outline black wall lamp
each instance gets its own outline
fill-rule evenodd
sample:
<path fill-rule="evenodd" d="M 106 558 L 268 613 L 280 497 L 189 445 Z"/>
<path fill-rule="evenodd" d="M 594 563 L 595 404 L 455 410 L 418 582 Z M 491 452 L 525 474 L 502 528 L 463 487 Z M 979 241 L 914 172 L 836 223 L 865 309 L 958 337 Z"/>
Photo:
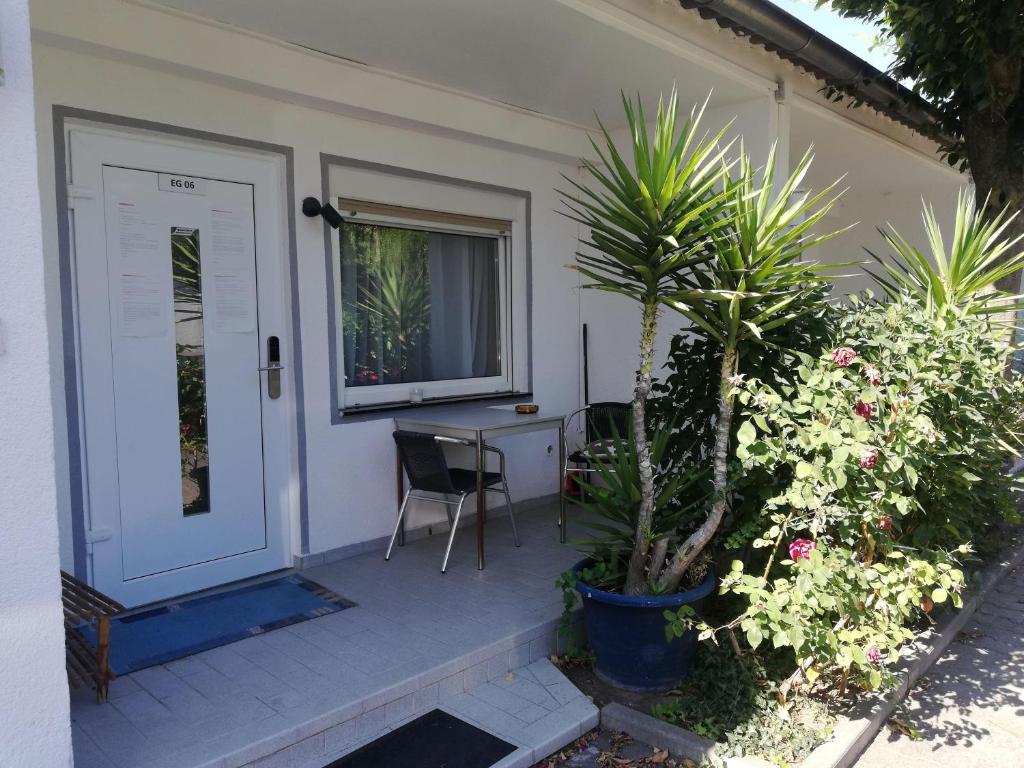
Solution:
<path fill-rule="evenodd" d="M 338 229 L 343 222 L 341 214 L 329 203 L 321 204 L 321 202 L 313 197 L 306 197 L 302 202 L 302 212 L 308 217 L 313 218 L 319 215 L 323 217 L 327 224 L 334 229 Z"/>

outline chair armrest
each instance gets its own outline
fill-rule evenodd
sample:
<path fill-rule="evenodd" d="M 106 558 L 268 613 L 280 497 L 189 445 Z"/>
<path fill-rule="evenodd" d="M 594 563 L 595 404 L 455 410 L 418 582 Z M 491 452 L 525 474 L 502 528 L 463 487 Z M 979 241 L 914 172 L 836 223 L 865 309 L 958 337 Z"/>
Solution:
<path fill-rule="evenodd" d="M 506 478 L 506 458 L 504 452 L 500 449 L 492 445 L 484 444 L 483 449 L 488 452 L 496 454 L 499 458 L 499 470 L 503 480 Z"/>
<path fill-rule="evenodd" d="M 571 413 L 565 418 L 562 432 L 563 452 L 564 460 L 562 468 L 563 475 L 569 471 L 569 456 L 571 452 L 569 440 L 569 428 L 573 421 L 581 414 L 587 412 L 590 408 L 589 404 Z M 584 431 L 581 424 L 577 425 L 577 434 L 582 434 Z"/>
<path fill-rule="evenodd" d="M 469 446 L 475 444 L 468 440 L 439 435 L 434 435 L 434 439 L 436 442 Z"/>
<path fill-rule="evenodd" d="M 464 446 L 473 446 L 477 444 L 469 440 L 438 435 L 434 435 L 434 440 L 440 443 L 454 444 Z M 500 460 L 500 471 L 503 477 L 505 476 L 505 455 L 502 450 L 494 446 L 485 443 L 483 447 L 484 451 L 496 454 Z"/>

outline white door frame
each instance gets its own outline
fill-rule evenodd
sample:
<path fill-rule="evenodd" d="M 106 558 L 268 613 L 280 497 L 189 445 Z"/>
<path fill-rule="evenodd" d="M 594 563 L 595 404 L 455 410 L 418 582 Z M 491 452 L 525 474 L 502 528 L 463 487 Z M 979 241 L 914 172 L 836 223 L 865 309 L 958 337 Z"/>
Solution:
<path fill-rule="evenodd" d="M 69 235 L 68 250 L 73 309 L 79 413 L 80 439 L 79 451 L 83 477 L 82 508 L 72 513 L 84 515 L 88 580 L 101 588 L 120 581 L 115 596 L 125 604 L 138 605 L 193 591 L 197 582 L 211 586 L 291 566 L 291 532 L 299 509 L 298 496 L 299 478 L 296 382 L 298 361 L 294 356 L 295 327 L 291 303 L 290 248 L 286 157 L 278 153 L 257 151 L 131 129 L 113 128 L 70 119 L 64 126 L 67 157 Z M 81 364 L 82 333 L 110 334 L 110 313 L 84 318 L 77 297 L 87 291 L 100 291 L 107 277 L 79 271 L 75 256 L 75 242 L 100 242 L 105 238 L 104 227 L 102 168 L 104 164 L 253 184 L 261 317 L 267 317 L 266 334 L 275 331 L 281 340 L 282 396 L 276 400 L 262 399 L 265 440 L 264 470 L 267 522 L 267 545 L 265 549 L 127 581 L 110 569 L 120 567 L 121 541 L 119 511 L 116 473 L 88 461 L 90 455 L 113 455 L 113 398 L 85 392 Z M 260 338 L 261 362 L 265 364 L 265 339 Z"/>

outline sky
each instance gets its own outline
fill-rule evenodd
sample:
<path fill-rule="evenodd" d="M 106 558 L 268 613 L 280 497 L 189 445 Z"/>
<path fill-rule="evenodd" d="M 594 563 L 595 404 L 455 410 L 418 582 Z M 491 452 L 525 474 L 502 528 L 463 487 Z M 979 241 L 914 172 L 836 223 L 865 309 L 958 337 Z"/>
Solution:
<path fill-rule="evenodd" d="M 819 9 L 815 8 L 815 0 L 771 0 L 771 2 L 795 16 L 826 36 L 882 71 L 886 71 L 893 60 L 891 53 L 882 46 L 873 47 L 877 29 L 859 20 L 843 18 L 826 6 Z"/>

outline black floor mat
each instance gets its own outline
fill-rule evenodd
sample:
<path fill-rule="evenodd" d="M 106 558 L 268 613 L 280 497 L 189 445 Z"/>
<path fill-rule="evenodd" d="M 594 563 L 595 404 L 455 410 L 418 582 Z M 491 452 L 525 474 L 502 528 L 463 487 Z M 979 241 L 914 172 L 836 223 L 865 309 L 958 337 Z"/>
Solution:
<path fill-rule="evenodd" d="M 326 768 L 488 768 L 514 751 L 517 747 L 439 709 L 435 709 L 366 745 L 325 767 Z"/>

